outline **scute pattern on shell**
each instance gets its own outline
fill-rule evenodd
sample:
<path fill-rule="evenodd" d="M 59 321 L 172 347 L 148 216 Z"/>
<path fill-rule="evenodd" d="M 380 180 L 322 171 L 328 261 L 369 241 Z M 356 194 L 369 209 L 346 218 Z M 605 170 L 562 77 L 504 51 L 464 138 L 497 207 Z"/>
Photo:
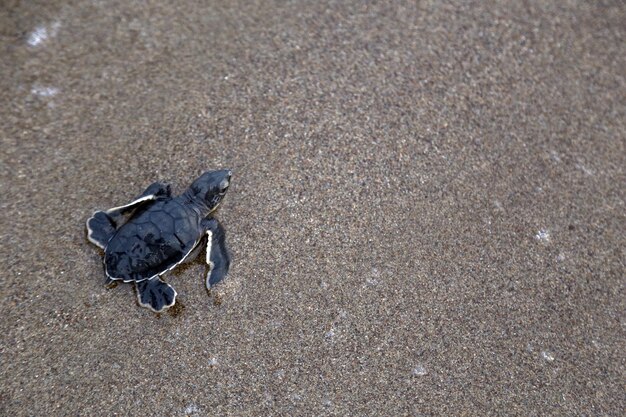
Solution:
<path fill-rule="evenodd" d="M 132 221 L 122 226 L 116 233 L 107 246 L 105 256 L 105 263 L 107 274 L 112 278 L 127 281 L 141 281 L 156 275 L 160 274 L 183 260 L 184 256 L 195 246 L 200 226 L 193 221 L 197 216 L 190 215 L 190 208 L 182 205 L 175 198 L 156 202 L 149 209 L 135 214 Z"/>

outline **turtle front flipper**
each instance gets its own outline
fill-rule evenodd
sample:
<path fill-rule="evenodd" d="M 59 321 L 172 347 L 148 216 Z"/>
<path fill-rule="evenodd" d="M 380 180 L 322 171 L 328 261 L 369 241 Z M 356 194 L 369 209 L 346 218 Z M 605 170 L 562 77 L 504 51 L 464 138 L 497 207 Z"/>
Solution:
<path fill-rule="evenodd" d="M 111 218 L 117 229 L 126 222 L 138 208 L 146 204 L 154 201 L 160 197 L 171 197 L 171 189 L 169 184 L 155 182 L 146 188 L 146 190 L 132 201 L 125 205 L 116 207 L 106 210 L 106 214 Z"/>
<path fill-rule="evenodd" d="M 147 187 L 146 190 L 134 200 L 124 206 L 114 207 L 105 211 L 96 211 L 87 221 L 87 238 L 92 243 L 100 248 L 104 249 L 117 230 L 130 218 L 137 208 L 143 205 L 153 201 L 160 197 L 169 197 L 171 193 L 169 184 L 164 184 L 156 182 Z"/>
<path fill-rule="evenodd" d="M 171 286 L 156 277 L 151 279 L 138 282 L 136 282 L 136 286 L 138 301 L 141 306 L 148 308 L 157 313 L 161 312 L 174 305 L 177 293 Z"/>
<path fill-rule="evenodd" d="M 138 200 L 142 198 L 147 196 L 162 197 L 171 197 L 171 189 L 170 185 L 166 183 L 154 182 L 153 184 L 149 185 L 143 193 L 138 196 L 135 200 Z M 132 202 L 128 205 L 133 204 Z"/>
<path fill-rule="evenodd" d="M 155 200 L 160 197 L 169 197 L 171 194 L 170 185 L 156 182 L 147 187 L 145 191 L 129 204 L 123 206 L 115 207 L 105 211 L 96 211 L 87 221 L 88 240 L 103 249 L 105 248 L 108 242 L 114 234 L 117 229 L 127 222 L 136 209 Z"/>
<path fill-rule="evenodd" d="M 205 283 L 207 290 L 222 280 L 227 275 L 230 265 L 230 256 L 227 249 L 225 241 L 225 232 L 223 228 L 217 220 L 213 218 L 203 220 L 202 225 L 205 228 L 207 236 L 206 253 L 206 262 L 209 268 Z"/>

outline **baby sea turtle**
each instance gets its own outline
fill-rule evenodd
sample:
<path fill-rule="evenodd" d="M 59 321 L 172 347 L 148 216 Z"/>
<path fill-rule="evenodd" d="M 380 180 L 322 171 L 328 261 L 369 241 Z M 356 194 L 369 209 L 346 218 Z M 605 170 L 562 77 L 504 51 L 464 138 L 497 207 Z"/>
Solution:
<path fill-rule="evenodd" d="M 229 169 L 205 172 L 180 196 L 172 197 L 169 184 L 157 183 L 151 185 L 139 196 L 129 204 L 104 211 L 96 211 L 87 222 L 88 239 L 104 250 L 104 262 L 107 286 L 114 281 L 135 282 L 139 304 L 156 312 L 160 312 L 174 305 L 177 293 L 170 285 L 162 281 L 160 276 L 185 261 L 192 260 L 206 243 L 206 262 L 209 267 L 205 285 L 209 289 L 224 278 L 230 266 L 230 258 L 226 247 L 224 229 L 212 215 L 228 190 L 232 173 Z"/>

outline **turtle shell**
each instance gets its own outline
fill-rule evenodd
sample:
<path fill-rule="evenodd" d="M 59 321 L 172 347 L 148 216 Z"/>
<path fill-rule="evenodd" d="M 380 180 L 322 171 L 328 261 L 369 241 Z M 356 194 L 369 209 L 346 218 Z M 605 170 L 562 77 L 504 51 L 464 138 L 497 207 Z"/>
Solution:
<path fill-rule="evenodd" d="M 199 214 L 190 207 L 183 204 L 176 199 L 158 200 L 135 213 L 129 221 L 119 228 L 106 246 L 104 262 L 107 275 L 112 279 L 126 282 L 135 281 L 142 281 L 161 274 L 182 262 L 196 245 L 202 236 Z"/>

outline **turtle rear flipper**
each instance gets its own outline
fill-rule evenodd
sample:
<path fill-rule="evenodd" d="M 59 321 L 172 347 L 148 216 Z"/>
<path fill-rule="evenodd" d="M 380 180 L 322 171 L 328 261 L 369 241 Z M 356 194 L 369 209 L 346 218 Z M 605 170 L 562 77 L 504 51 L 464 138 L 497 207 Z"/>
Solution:
<path fill-rule="evenodd" d="M 162 311 L 174 305 L 177 293 L 171 286 L 157 278 L 136 282 L 136 287 L 139 305 L 148 308 L 157 313 Z"/>
<path fill-rule="evenodd" d="M 106 210 L 106 213 L 114 224 L 116 228 L 118 228 L 128 221 L 128 220 L 138 208 L 148 203 L 150 203 L 156 200 L 160 197 L 171 197 L 171 189 L 169 184 L 155 182 L 146 188 L 146 190 L 132 201 L 125 205 L 116 207 Z"/>
<path fill-rule="evenodd" d="M 103 249 L 104 249 L 116 230 L 128 221 L 137 208 L 145 204 L 152 202 L 160 197 L 169 197 L 171 194 L 170 185 L 156 182 L 146 188 L 146 190 L 134 200 L 127 205 L 112 208 L 105 211 L 97 211 L 88 219 L 87 224 L 88 239 L 93 243 Z"/>

